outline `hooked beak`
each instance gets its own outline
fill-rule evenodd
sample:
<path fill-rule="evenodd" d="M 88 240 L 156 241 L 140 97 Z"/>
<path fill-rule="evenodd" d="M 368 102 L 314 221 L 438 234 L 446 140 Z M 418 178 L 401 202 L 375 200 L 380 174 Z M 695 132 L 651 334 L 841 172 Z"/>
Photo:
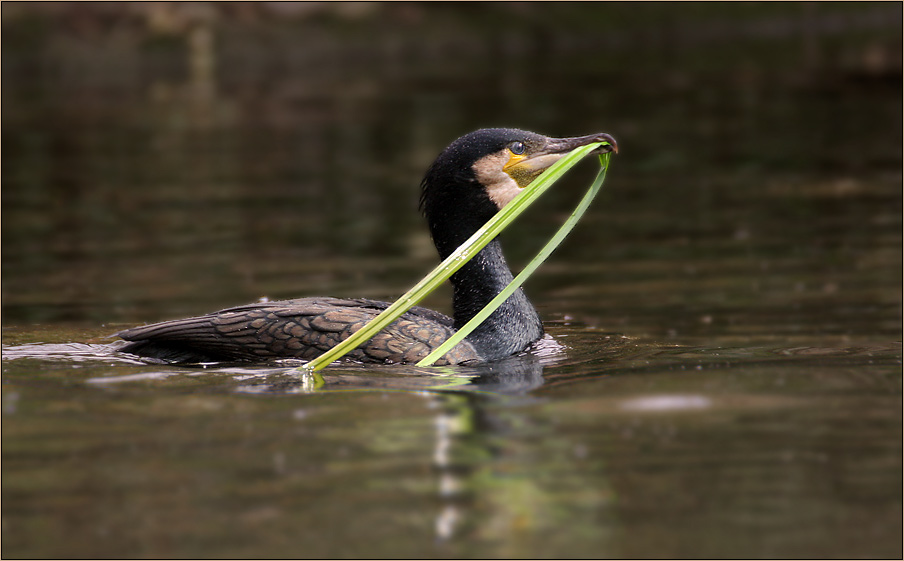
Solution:
<path fill-rule="evenodd" d="M 618 152 L 617 144 L 615 140 L 611 135 L 604 133 L 598 133 L 586 136 L 557 139 L 549 139 L 546 148 L 540 152 L 553 153 L 557 153 L 563 155 L 578 147 L 597 142 L 602 142 L 606 143 L 595 151 L 596 153 Z"/>
<path fill-rule="evenodd" d="M 576 148 L 597 142 L 605 142 L 594 153 L 618 152 L 617 143 L 611 135 L 604 133 L 598 133 L 590 135 L 566 138 L 549 138 L 545 145 L 536 148 L 522 155 L 512 155 L 509 161 L 503 166 L 503 170 L 522 188 L 526 187 L 544 171 L 564 156 Z"/>

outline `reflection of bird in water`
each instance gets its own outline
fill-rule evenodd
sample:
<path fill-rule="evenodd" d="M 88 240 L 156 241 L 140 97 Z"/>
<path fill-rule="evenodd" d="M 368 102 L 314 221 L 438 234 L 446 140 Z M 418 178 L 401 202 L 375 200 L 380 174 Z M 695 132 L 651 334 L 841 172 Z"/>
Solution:
<path fill-rule="evenodd" d="M 312 359 L 342 341 L 390 305 L 368 299 L 342 299 L 317 297 L 249 304 L 198 317 L 164 322 L 125 330 L 117 334 L 128 342 L 120 351 L 169 362 L 193 362 L 295 358 Z M 602 133 L 582 137 L 557 139 L 515 129 L 482 129 L 457 139 L 441 153 L 428 170 L 422 184 L 421 204 L 440 258 L 445 259 L 544 170 L 573 149 L 594 142 L 606 142 L 601 151 L 617 150 L 613 137 Z M 414 307 L 367 342 L 349 353 L 350 358 L 366 362 L 415 362 L 423 358 L 483 308 L 513 279 L 497 239 L 490 243 L 452 276 L 454 318 L 420 307 Z M 538 313 L 520 288 L 474 331 L 436 364 L 493 361 L 522 351 L 544 334 Z"/>

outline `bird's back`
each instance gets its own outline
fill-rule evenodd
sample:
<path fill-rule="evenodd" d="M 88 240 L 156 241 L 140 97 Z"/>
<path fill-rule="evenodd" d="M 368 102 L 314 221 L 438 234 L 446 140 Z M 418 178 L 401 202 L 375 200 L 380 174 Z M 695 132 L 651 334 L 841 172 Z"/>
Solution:
<path fill-rule="evenodd" d="M 280 358 L 313 359 L 348 337 L 388 307 L 390 303 L 364 299 L 303 298 L 292 300 L 256 303 L 222 310 L 207 315 L 137 327 L 120 332 L 118 336 L 129 341 L 120 351 L 171 363 L 189 363 L 227 361 L 257 361 Z M 369 341 L 348 354 L 349 358 L 363 362 L 398 363 L 414 363 L 423 358 L 454 333 L 453 319 L 423 307 L 414 307 L 384 329 Z M 463 341 L 436 364 L 456 364 L 483 360 L 470 343 Z"/>

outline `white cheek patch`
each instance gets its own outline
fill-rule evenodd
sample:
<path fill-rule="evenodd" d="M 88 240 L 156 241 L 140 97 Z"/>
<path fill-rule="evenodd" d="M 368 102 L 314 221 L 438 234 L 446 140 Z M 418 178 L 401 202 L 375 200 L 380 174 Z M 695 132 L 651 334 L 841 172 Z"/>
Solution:
<path fill-rule="evenodd" d="M 509 161 L 509 151 L 505 149 L 498 152 L 484 157 L 478 160 L 473 164 L 472 168 L 478 181 L 486 187 L 489 198 L 500 210 L 520 193 L 521 189 L 515 181 L 502 169 Z"/>

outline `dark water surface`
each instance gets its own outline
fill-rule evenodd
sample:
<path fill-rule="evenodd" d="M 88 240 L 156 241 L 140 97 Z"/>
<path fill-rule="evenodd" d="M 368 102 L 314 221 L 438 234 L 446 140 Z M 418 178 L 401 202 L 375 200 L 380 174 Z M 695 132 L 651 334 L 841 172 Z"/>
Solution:
<path fill-rule="evenodd" d="M 2 556 L 7 557 L 902 557 L 902 267 L 901 6 L 896 4 L 742 5 L 419 5 L 319 7 L 283 4 L 174 8 L 45 8 L 40 12 L 3 4 L 2 400 Z M 330 366 L 319 379 L 294 375 L 290 364 L 166 367 L 143 364 L 116 353 L 111 334 L 130 325 L 202 313 L 255 300 L 317 295 L 395 299 L 437 262 L 416 203 L 422 171 L 450 140 L 475 128 L 502 124 L 560 136 L 606 131 L 619 140 L 605 189 L 577 229 L 526 286 L 551 335 L 536 351 L 492 365 L 468 368 Z M 568 214 L 596 170 L 587 163 L 508 230 L 503 241 L 511 263 L 523 265 Z M 448 313 L 449 289 L 424 303 Z"/>

